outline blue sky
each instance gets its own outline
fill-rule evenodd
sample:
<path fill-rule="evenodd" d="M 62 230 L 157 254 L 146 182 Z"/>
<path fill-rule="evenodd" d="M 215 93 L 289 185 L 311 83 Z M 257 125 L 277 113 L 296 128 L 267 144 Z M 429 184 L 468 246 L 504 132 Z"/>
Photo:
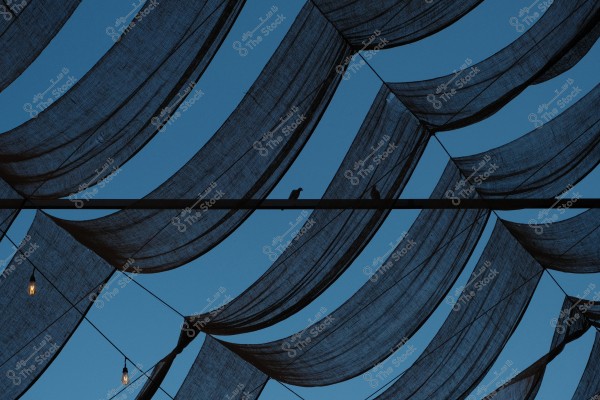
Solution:
<path fill-rule="evenodd" d="M 249 0 L 208 70 L 196 86 L 205 94 L 173 124 L 157 136 L 129 162 L 99 192 L 96 198 L 135 198 L 144 196 L 178 170 L 214 133 L 238 104 L 286 33 L 304 2 L 299 0 Z M 257 211 L 231 236 L 206 255 L 173 271 L 136 277 L 139 281 L 185 315 L 200 311 L 221 287 L 229 296 L 237 296 L 266 270 L 271 263 L 261 249 L 276 236 L 284 232 L 300 211 Z M 520 35 L 508 21 L 533 0 L 487 0 L 461 20 L 433 36 L 410 45 L 381 51 L 370 61 L 379 74 L 390 82 L 422 80 L 448 74 L 469 58 L 478 63 L 509 44 Z M 18 80 L 0 94 L 0 131 L 4 132 L 30 119 L 23 106 L 65 68 L 79 80 L 114 43 L 104 29 L 132 9 L 131 3 L 120 0 L 85 0 L 44 52 Z M 300 156 L 269 197 L 286 198 L 292 188 L 303 186 L 303 198 L 320 198 L 349 147 L 381 84 L 377 77 L 365 67 L 340 86 L 322 120 Z M 101 308 L 93 307 L 87 316 L 135 362 L 148 369 L 174 347 L 182 321 L 179 316 L 133 284 L 127 286 Z M 57 398 L 66 399 L 106 399 L 109 391 L 119 387 L 122 357 L 84 321 L 57 358 L 23 399 Z M 600 46 L 596 45 L 576 67 L 549 81 L 526 90 L 496 114 L 480 123 L 438 135 L 453 156 L 473 154 L 504 144 L 530 131 L 533 127 L 526 117 L 554 95 L 568 77 L 583 90 L 578 99 L 594 87 L 600 62 Z M 238 343 L 258 343 L 279 339 L 304 328 L 322 307 L 331 313 L 368 280 L 361 269 L 389 249 L 388 244 L 409 228 L 419 211 L 393 211 L 379 232 L 345 274 L 310 306 L 285 321 L 259 332 L 225 338 Z M 508 360 L 521 371 L 548 350 L 553 331 L 549 321 L 556 316 L 564 298 L 561 291 L 546 275 L 541 281 L 524 319 L 482 384 L 487 384 Z M 539 395 L 540 399 L 569 399 L 575 390 L 592 345 L 594 333 L 590 332 L 567 348 L 549 367 Z M 427 198 L 447 163 L 447 156 L 438 144 L 432 139 L 401 198 Z M 307 399 L 363 399 L 374 391 L 361 375 L 344 383 L 321 388 L 293 388 Z M 243 58 L 233 45 L 275 5 L 285 18 L 279 26 Z M 410 366 L 427 345 L 452 309 L 444 302 L 419 332 L 409 342 L 417 350 L 393 371 L 398 374 Z M 179 356 L 162 387 L 174 397 L 203 343 L 198 339 Z M 578 275 L 553 273 L 569 294 L 582 295 L 591 284 L 600 289 L 600 274 Z M 573 189 L 584 198 L 600 197 L 598 169 Z M 23 211 L 8 233 L 15 243 L 23 239 L 35 212 Z M 479 245 L 456 286 L 465 283 L 488 238 L 495 219 L 491 218 Z M 268 383 L 260 399 L 296 399 L 294 395 L 273 381 Z M 108 211 L 49 211 L 53 215 L 73 219 L 89 219 L 110 213 Z M 526 223 L 538 210 L 499 213 L 503 218 Z M 12 253 L 9 241 L 0 242 L 0 260 Z M 356 336 L 356 345 L 371 338 Z M 562 218 L 574 215 L 580 211 L 568 211 Z M 158 393 L 155 399 L 168 399 L 166 395 Z"/>

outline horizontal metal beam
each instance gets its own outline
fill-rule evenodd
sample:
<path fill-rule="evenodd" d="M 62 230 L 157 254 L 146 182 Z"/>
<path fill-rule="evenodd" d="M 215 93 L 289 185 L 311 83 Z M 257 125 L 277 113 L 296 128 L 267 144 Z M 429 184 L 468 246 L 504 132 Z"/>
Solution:
<path fill-rule="evenodd" d="M 581 209 L 600 208 L 600 198 L 583 199 L 579 198 L 547 199 L 450 199 L 443 199 L 401 199 L 383 200 L 361 199 L 299 199 L 295 200 L 277 199 L 256 200 L 252 199 L 222 199 L 218 200 L 176 199 L 48 199 L 25 200 L 19 199 L 0 199 L 0 209 L 104 209 L 108 210 L 125 209 L 176 209 L 195 208 L 203 210 L 230 209 L 272 210 L 289 209 L 455 209 L 482 209 L 505 210 L 558 208 L 576 208 Z"/>

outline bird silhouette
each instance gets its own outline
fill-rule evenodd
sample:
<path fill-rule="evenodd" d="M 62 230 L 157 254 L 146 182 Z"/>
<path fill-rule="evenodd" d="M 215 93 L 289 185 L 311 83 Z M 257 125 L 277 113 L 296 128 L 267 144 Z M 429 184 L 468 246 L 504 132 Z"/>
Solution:
<path fill-rule="evenodd" d="M 370 192 L 372 199 L 376 200 L 380 200 L 381 198 L 380 192 L 378 190 L 375 185 L 373 185 Z"/>
<path fill-rule="evenodd" d="M 291 200 L 295 200 L 299 198 L 300 194 L 300 192 L 303 190 L 300 186 L 300 188 L 292 190 L 290 194 L 288 199 Z"/>
<path fill-rule="evenodd" d="M 300 194 L 300 192 L 303 190 L 300 186 L 300 188 L 292 190 L 291 194 L 290 192 L 289 200 L 294 200 L 299 198 Z"/>

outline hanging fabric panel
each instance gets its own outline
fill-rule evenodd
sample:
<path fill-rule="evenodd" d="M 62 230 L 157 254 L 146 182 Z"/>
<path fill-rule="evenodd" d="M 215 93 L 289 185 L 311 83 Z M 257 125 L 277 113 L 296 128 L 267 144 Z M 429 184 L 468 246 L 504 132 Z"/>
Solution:
<path fill-rule="evenodd" d="M 114 172 L 113 168 L 103 168 L 107 163 L 117 167 L 123 164 L 147 143 L 187 95 L 196 96 L 198 89 L 193 87 L 215 54 L 242 8 L 245 0 L 226 1 L 220 0 L 186 1 L 185 3 L 174 1 L 159 2 L 149 1 L 134 19 L 135 26 L 126 29 L 120 39 L 82 79 L 74 83 L 72 88 L 55 102 L 50 98 L 31 105 L 30 115 L 35 118 L 7 132 L 0 135 L 0 175 L 18 191 L 28 197 L 55 198 L 78 192 L 101 181 Z M 75 81 L 67 72 L 63 77 L 62 82 Z"/>
<path fill-rule="evenodd" d="M 409 230 L 380 266 L 367 266 L 362 271 L 370 275 L 369 281 L 343 305 L 326 318 L 287 338 L 264 344 L 254 345 L 231 345 L 240 355 L 268 373 L 271 377 L 297 386 L 319 386 L 332 384 L 347 380 L 364 372 L 390 355 L 390 349 L 400 341 L 411 337 L 435 310 L 457 279 L 469 258 L 484 228 L 489 215 L 488 210 L 423 210 Z M 460 178 L 459 171 L 450 163 L 431 198 L 441 198 L 449 187 L 455 185 Z M 366 338 L 357 344 L 357 336 Z"/>
<path fill-rule="evenodd" d="M 286 114 L 281 114 L 284 115 Z"/>
<path fill-rule="evenodd" d="M 444 192 L 436 192 L 433 196 L 450 198 L 460 201 L 464 198 L 470 198 L 485 182 L 492 181 L 508 195 L 512 192 L 505 187 L 504 180 L 508 180 L 519 190 L 507 197 L 516 198 L 539 197 L 538 193 L 543 193 L 548 196 L 559 194 L 562 188 L 549 178 L 560 170 L 563 178 L 574 182 L 578 181 L 598 163 L 597 157 L 580 158 L 577 153 L 567 151 L 559 164 L 552 168 L 545 168 L 533 174 L 538 165 L 550 165 L 556 157 L 562 154 L 555 141 L 552 151 L 537 153 L 538 157 L 524 158 L 520 163 L 521 171 L 514 171 L 513 164 L 507 154 L 520 152 L 525 145 L 530 149 L 529 153 L 533 155 L 533 149 L 543 147 L 545 142 L 559 133 L 552 124 L 548 124 L 538 130 L 533 131 L 509 144 L 475 156 L 465 157 L 468 162 L 465 168 L 470 174 L 472 165 L 479 171 L 468 180 L 459 175 L 454 162 L 450 161 L 437 187 L 448 189 Z M 155 370 L 154 382 L 162 381 L 174 359 L 199 331 L 224 333 L 222 318 L 223 312 L 227 312 L 229 305 L 216 314 L 210 313 L 189 317 L 180 336 L 179 346 L 160 362 Z M 229 335 L 246 331 L 243 323 L 251 317 L 256 309 L 265 308 L 244 293 L 233 301 L 238 302 L 245 301 L 248 311 L 229 323 Z M 569 135 L 577 137 L 587 130 L 587 125 L 580 120 L 578 124 L 568 125 L 558 120 L 570 118 L 571 114 L 563 113 L 557 118 L 556 123 L 567 126 Z M 287 309 L 278 309 L 271 306 L 281 301 L 272 296 L 265 296 L 273 321 L 277 322 L 279 313 L 287 313 Z M 419 320 L 425 313 L 420 311 L 427 308 L 427 304 L 423 305 L 414 302 L 414 310 L 419 310 L 418 314 L 411 314 L 413 323 Z M 418 221 L 428 221 L 427 215 L 433 211 L 423 211 L 419 217 Z M 444 212 L 445 217 L 440 217 L 441 224 L 455 210 Z M 485 195 L 493 198 L 494 194 L 489 187 Z M 574 145 L 569 141 L 564 141 L 563 148 Z M 327 351 L 332 352 L 342 345 L 329 347 Z M 389 278 L 384 277 L 377 285 L 383 285 Z M 376 357 L 376 353 L 369 353 L 365 358 Z M 351 299 L 349 303 L 361 303 L 356 299 Z M 554 192 L 546 190 L 546 186 L 553 187 Z M 414 224 L 411 229 L 418 231 L 418 226 Z M 432 299 L 428 299 L 431 305 L 436 302 Z M 341 321 L 341 317 L 336 315 L 336 320 Z M 418 287 L 423 287 L 425 283 L 419 283 Z M 150 398 L 141 395 L 140 399 Z M 390 272 L 386 272 L 391 276 L 396 277 Z M 407 325 L 407 332 L 411 332 Z"/>
<path fill-rule="evenodd" d="M 597 324 L 600 317 L 600 303 L 572 297 L 566 297 L 561 308 L 561 312 L 553 321 L 555 332 L 551 342 L 550 351 L 530 366 L 490 393 L 486 395 L 484 399 L 505 400 L 519 399 L 524 400 L 532 400 L 536 398 L 545 372 L 546 366 L 562 352 L 567 344 L 581 337 L 593 324 Z M 582 383 L 585 379 L 587 371 L 583 373 Z M 475 392 L 479 396 L 485 393 Z M 468 399 L 472 398 L 475 394 L 471 394 Z M 592 349 L 591 360 L 594 352 Z M 589 400 L 586 396 L 583 400 Z"/>
<path fill-rule="evenodd" d="M 600 161 L 600 114 L 592 111 L 600 101 L 600 85 L 597 85 L 592 91 L 575 103 L 556 118 L 524 136 L 495 149 L 491 155 L 491 162 L 499 167 L 485 178 L 479 178 L 476 183 L 477 192 L 484 197 L 490 199 L 498 199 L 515 197 L 524 198 L 551 198 L 568 190 L 595 168 Z M 481 161 L 489 152 L 484 152 L 475 155 L 455 158 L 456 163 L 466 177 L 477 172 L 474 176 L 478 178 Z M 560 210 L 548 210 L 536 218 L 537 223 L 556 222 L 559 214 L 565 212 Z M 531 180 L 536 180 L 535 191 L 531 191 Z M 565 198 L 573 197 L 573 193 L 569 193 Z"/>
<path fill-rule="evenodd" d="M 554 223 L 534 224 L 523 224 L 504 221 L 507 228 L 544 267 L 572 273 L 595 273 L 600 272 L 600 249 L 598 245 L 600 241 L 600 209 L 590 209 L 574 217 Z M 581 254 L 587 254 L 584 259 Z M 558 212 L 565 210 L 560 208 Z"/>
<path fill-rule="evenodd" d="M 188 318 L 178 347 L 155 368 L 153 382 L 159 382 L 165 376 L 174 358 L 201 330 L 213 334 L 234 334 L 252 331 L 270 326 L 286 318 L 306 306 L 335 281 L 350 265 L 383 222 L 389 211 L 373 210 L 314 210 L 307 218 L 299 232 L 305 232 L 294 237 L 269 269 L 251 286 L 221 309 L 216 315 L 212 312 Z M 323 198 L 370 198 L 370 188 L 375 184 L 383 198 L 397 198 L 403 189 L 427 143 L 428 135 L 399 102 L 389 95 L 389 91 L 382 86 L 355 139 Z M 143 399 L 150 397 L 155 387 L 138 398 Z"/>
<path fill-rule="evenodd" d="M 436 335 L 415 363 L 392 385 L 376 399 L 387 399 L 460 399 L 472 390 L 485 376 L 515 330 L 527 307 L 543 271 L 535 261 L 510 234 L 501 224 L 497 223 L 486 247 L 469 280 L 482 280 L 481 290 L 468 289 L 462 293 L 468 300 L 449 316 Z M 486 274 L 480 277 L 482 271 Z"/>
<path fill-rule="evenodd" d="M 176 395 L 175 400 L 213 400 L 217 399 L 242 400 L 257 399 L 269 379 L 265 374 L 233 353 L 211 336 L 206 336 L 202 347 L 192 367 L 195 375 L 203 378 L 197 380 L 186 378 Z"/>
<path fill-rule="evenodd" d="M 80 0 L 63 0 L 59 2 L 48 0 L 14 0 L 0 3 L 0 47 L 2 51 L 2 57 L 0 57 L 0 92 L 18 78 L 46 47 L 66 22 L 80 3 Z"/>
<path fill-rule="evenodd" d="M 0 377 L 0 392 L 5 399 L 14 399 L 26 391 L 53 361 L 79 324 L 95 298 L 92 293 L 106 280 L 113 270 L 105 261 L 73 239 L 70 235 L 50 220 L 45 214 L 38 212 L 18 252 L 13 258 L 10 264 L 16 266 L 0 282 L 0 324 L 3 328 L 0 332 Z M 27 285 L 34 267 L 37 290 L 36 296 L 28 296 Z M 52 282 L 45 280 L 44 275 Z M 55 289 L 52 284 L 58 288 L 60 292 Z"/>
<path fill-rule="evenodd" d="M 595 42 L 600 32 L 598 21 L 600 17 L 600 3 L 594 0 L 555 0 L 538 21 L 520 37 L 508 46 L 491 57 L 477 64 L 460 69 L 453 74 L 438 78 L 424 81 L 392 84 L 393 91 L 401 100 L 424 124 L 436 131 L 455 129 L 469 125 L 493 114 L 528 86 L 533 83 L 559 63 L 559 67 L 546 75 L 551 78 L 556 72 L 562 72 L 568 66 L 574 65 L 583 55 L 583 49 L 589 49 L 589 44 Z"/>
<path fill-rule="evenodd" d="M 312 0 L 316 5 L 352 45 L 359 48 L 372 49 L 379 45 L 379 41 L 373 42 L 371 38 L 375 32 L 379 36 L 386 39 L 390 46 L 395 46 L 410 43 L 431 35 L 435 33 L 458 20 L 482 2 L 482 0 L 467 0 L 459 2 L 448 0 L 425 1 L 421 0 L 381 0 L 375 3 L 370 0 L 363 0 L 342 2 L 334 0 Z"/>
<path fill-rule="evenodd" d="M 124 210 L 102 218 L 88 221 L 55 220 L 80 241 L 117 267 L 123 264 L 128 257 L 135 257 L 142 272 L 157 272 L 171 269 L 191 261 L 212 248 L 233 231 L 251 214 L 251 210 L 212 210 L 203 213 L 203 208 L 209 208 L 211 199 L 226 198 L 264 198 L 282 177 L 301 150 L 313 131 L 327 106 L 340 80 L 334 66 L 351 52 L 327 21 L 312 6 L 305 6 L 295 21 L 286 37 L 244 99 L 218 131 L 187 164 L 146 198 L 203 198 L 203 202 L 196 209 L 176 210 Z"/>
<path fill-rule="evenodd" d="M 572 400 L 591 400 L 589 399 L 597 400 L 600 395 L 600 379 L 597 378 L 600 376 L 600 332 L 596 331 L 595 341 L 587 364 L 581 379 Z"/>

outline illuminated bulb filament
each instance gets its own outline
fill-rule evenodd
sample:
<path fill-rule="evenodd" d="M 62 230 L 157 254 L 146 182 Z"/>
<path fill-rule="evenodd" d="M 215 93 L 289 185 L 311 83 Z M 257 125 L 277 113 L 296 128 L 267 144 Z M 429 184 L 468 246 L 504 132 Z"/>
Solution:
<path fill-rule="evenodd" d="M 28 289 L 28 293 L 30 296 L 34 296 L 36 293 L 36 282 L 35 277 L 33 272 L 32 274 L 29 281 Z"/>
<path fill-rule="evenodd" d="M 123 385 L 128 385 L 129 383 L 129 379 L 127 367 L 124 367 L 122 373 L 122 377 L 121 381 Z"/>

